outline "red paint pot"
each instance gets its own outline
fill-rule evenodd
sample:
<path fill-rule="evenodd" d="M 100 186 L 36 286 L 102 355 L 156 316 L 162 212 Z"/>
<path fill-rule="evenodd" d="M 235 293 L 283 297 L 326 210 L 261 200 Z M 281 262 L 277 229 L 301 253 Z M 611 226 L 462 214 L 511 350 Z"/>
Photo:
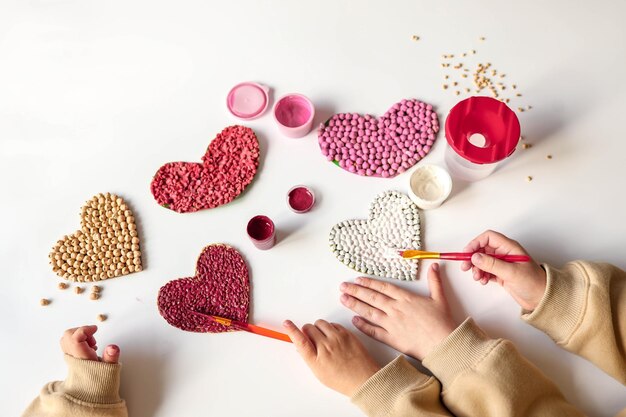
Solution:
<path fill-rule="evenodd" d="M 287 202 L 292 211 L 299 213 L 305 213 L 309 211 L 313 206 L 315 201 L 315 195 L 311 189 L 303 185 L 297 185 L 289 190 L 287 197 Z"/>
<path fill-rule="evenodd" d="M 248 221 L 247 229 L 247 233 L 251 241 L 258 249 L 265 250 L 269 249 L 274 246 L 276 240 L 274 223 L 272 221 L 269 217 L 262 215 L 257 215 Z"/>

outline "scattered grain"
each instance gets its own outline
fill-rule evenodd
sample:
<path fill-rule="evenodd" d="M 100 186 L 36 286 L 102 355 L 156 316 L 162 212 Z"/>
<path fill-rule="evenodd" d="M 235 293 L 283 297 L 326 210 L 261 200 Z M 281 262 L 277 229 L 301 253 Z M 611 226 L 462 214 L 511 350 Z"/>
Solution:
<path fill-rule="evenodd" d="M 40 301 L 40 305 L 42 306 L 46 306 L 50 304 L 51 301 L 49 299 L 43 298 Z"/>

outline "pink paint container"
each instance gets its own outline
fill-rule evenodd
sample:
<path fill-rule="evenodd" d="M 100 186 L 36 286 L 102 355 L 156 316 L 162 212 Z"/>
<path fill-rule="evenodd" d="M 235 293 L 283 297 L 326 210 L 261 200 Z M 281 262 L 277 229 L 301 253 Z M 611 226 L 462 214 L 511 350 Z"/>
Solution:
<path fill-rule="evenodd" d="M 315 110 L 312 102 L 306 96 L 299 94 L 289 94 L 280 98 L 275 104 L 273 112 L 280 131 L 286 136 L 292 138 L 299 138 L 305 136 L 311 131 Z"/>
<path fill-rule="evenodd" d="M 266 110 L 269 104 L 269 87 L 253 82 L 244 82 L 234 86 L 229 92 L 227 96 L 227 108 L 233 115 L 243 120 L 252 120 L 262 115 Z"/>
<path fill-rule="evenodd" d="M 290 189 L 287 194 L 287 202 L 292 211 L 299 213 L 305 213 L 309 211 L 313 206 L 315 201 L 315 195 L 311 189 L 303 185 L 297 185 Z"/>
<path fill-rule="evenodd" d="M 272 248 L 276 242 L 275 227 L 273 222 L 269 217 L 262 215 L 257 215 L 248 221 L 247 229 L 247 233 L 251 241 L 258 249 L 265 250 Z"/>

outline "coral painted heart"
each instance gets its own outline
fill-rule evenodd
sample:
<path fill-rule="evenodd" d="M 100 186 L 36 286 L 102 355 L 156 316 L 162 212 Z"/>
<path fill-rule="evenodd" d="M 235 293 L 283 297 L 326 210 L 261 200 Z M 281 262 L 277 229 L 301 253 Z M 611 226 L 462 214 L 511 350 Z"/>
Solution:
<path fill-rule="evenodd" d="M 229 328 L 193 312 L 223 317 L 247 323 L 250 299 L 250 289 L 249 272 L 244 260 L 238 251 L 231 247 L 221 244 L 213 244 L 204 248 L 197 261 L 195 277 L 177 279 L 169 282 L 160 289 L 158 296 L 158 308 L 161 315 L 170 325 L 186 331 L 215 333 L 229 331 Z"/>
<path fill-rule="evenodd" d="M 151 184 L 151 191 L 156 201 L 161 205 L 180 213 L 194 212 L 199 210 L 217 207 L 228 203 L 235 199 L 252 181 L 257 171 L 259 160 L 259 147 L 258 140 L 252 129 L 246 127 L 235 125 L 226 128 L 211 141 L 201 163 L 187 162 L 171 162 L 164 165 L 156 172 Z"/>
<path fill-rule="evenodd" d="M 81 282 L 90 281 L 97 281 L 121 276 L 142 270 L 141 256 L 138 233 L 133 214 L 123 199 L 113 194 L 108 193 L 96 195 L 84 205 L 81 211 L 81 229 L 59 240 L 53 248 L 49 256 L 53 271 L 58 275 L 68 280 Z"/>
<path fill-rule="evenodd" d="M 363 115 L 352 113 L 342 113 L 333 115 L 326 123 L 321 125 L 318 131 L 318 141 L 322 154 L 328 159 L 347 171 L 363 176 L 392 177 L 405 171 L 414 165 L 428 153 L 433 145 L 439 128 L 439 121 L 436 113 L 431 105 L 414 99 L 405 99 L 393 105 L 380 119 L 370 115 Z"/>
<path fill-rule="evenodd" d="M 413 280 L 417 278 L 418 261 L 403 259 L 397 252 L 402 249 L 420 249 L 420 224 L 418 208 L 407 195 L 394 191 L 388 191 L 377 196 L 371 204 L 368 219 L 364 219 L 343 221 L 335 225 L 330 232 L 330 247 L 337 258 L 346 265 L 355 270 L 362 273 L 376 276 L 406 280 Z"/>

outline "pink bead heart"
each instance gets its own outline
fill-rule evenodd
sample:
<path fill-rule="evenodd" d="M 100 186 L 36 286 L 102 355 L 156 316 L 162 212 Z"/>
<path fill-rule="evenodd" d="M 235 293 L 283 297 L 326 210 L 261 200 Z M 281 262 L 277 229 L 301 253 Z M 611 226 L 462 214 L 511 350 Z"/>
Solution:
<path fill-rule="evenodd" d="M 259 155 L 259 146 L 257 138 L 252 129 L 241 126 L 231 126 L 224 129 L 210 144 L 205 154 L 202 158 L 202 163 L 180 162 L 173 162 L 163 165 L 156 173 L 151 184 L 151 191 L 155 199 L 160 205 L 181 213 L 192 212 L 203 209 L 216 207 L 230 202 L 238 196 L 253 179 L 258 167 Z"/>
<path fill-rule="evenodd" d="M 326 123 L 321 125 L 318 132 L 318 141 L 322 154 L 345 170 L 363 176 L 392 177 L 405 171 L 415 164 L 429 152 L 436 138 L 439 127 L 438 116 L 431 105 L 414 99 L 404 99 L 394 105 L 380 118 L 352 113 L 342 113 L 333 115 Z"/>
<path fill-rule="evenodd" d="M 194 314 L 192 311 L 210 315 L 215 315 L 247 323 L 250 298 L 250 286 L 248 269 L 242 257 L 238 251 L 228 246 L 220 244 L 206 246 L 197 261 L 195 277 L 177 279 L 169 282 L 160 289 L 157 302 L 160 314 L 167 322 L 173 326 L 186 331 L 215 333 L 229 331 L 229 328 L 200 315 Z"/>

